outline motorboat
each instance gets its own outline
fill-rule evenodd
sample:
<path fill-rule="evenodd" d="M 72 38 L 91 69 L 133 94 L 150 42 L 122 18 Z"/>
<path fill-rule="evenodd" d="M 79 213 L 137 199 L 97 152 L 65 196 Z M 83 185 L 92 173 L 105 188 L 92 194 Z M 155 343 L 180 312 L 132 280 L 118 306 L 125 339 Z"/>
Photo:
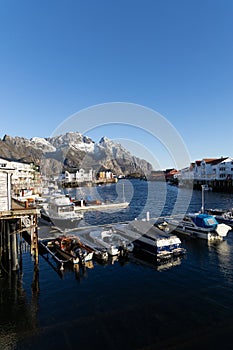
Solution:
<path fill-rule="evenodd" d="M 92 251 L 93 252 L 93 256 L 97 261 L 102 262 L 106 262 L 108 259 L 108 253 L 106 248 L 101 246 L 97 243 L 97 244 L 90 238 L 89 233 L 79 233 L 79 238 L 81 242 L 82 247 L 88 251 Z"/>
<path fill-rule="evenodd" d="M 136 220 L 125 224 L 119 224 L 116 226 L 116 230 L 125 237 L 132 241 L 134 245 L 134 252 L 145 255 L 153 259 L 158 263 L 165 260 L 170 259 L 175 256 L 180 256 L 185 254 L 185 249 L 181 246 L 182 244 L 180 238 L 175 235 L 171 235 L 156 227 L 149 222 Z"/>
<path fill-rule="evenodd" d="M 214 240 L 223 240 L 224 237 L 226 237 L 231 228 L 230 226 L 223 223 L 219 223 L 214 216 L 204 213 L 190 213 L 183 216 L 179 216 L 169 217 L 163 218 L 162 222 L 158 224 L 158 227 L 163 229 L 167 232 L 172 232 L 172 231 L 193 237 L 198 238 L 205 239 L 209 241 Z"/>
<path fill-rule="evenodd" d="M 224 223 L 232 227 L 233 229 L 233 208 L 227 210 L 221 209 L 207 209 L 206 212 L 207 213 L 214 216 L 219 223 Z"/>
<path fill-rule="evenodd" d="M 41 214 L 41 219 L 47 223 L 53 224 L 55 226 L 63 230 L 67 229 L 72 229 L 77 228 L 80 222 L 83 218 L 83 213 L 76 213 L 74 209 L 74 204 L 70 202 L 69 198 L 61 194 L 62 195 L 51 196 L 48 201 L 43 207 L 40 212 Z"/>
<path fill-rule="evenodd" d="M 106 249 L 107 253 L 111 256 L 121 255 L 125 255 L 128 253 L 133 251 L 134 247 L 133 243 L 124 237 L 117 233 L 111 228 L 112 229 L 106 230 L 95 230 L 90 232 L 90 238 L 101 247 L 107 248 Z"/>
<path fill-rule="evenodd" d="M 50 247 L 54 248 L 58 255 L 60 256 L 68 262 L 73 262 L 71 263 L 76 264 L 80 263 L 83 264 L 93 259 L 93 252 L 87 250 L 80 247 L 80 245 L 78 241 L 75 237 L 71 236 L 72 237 L 62 236 L 55 239 L 50 243 Z"/>

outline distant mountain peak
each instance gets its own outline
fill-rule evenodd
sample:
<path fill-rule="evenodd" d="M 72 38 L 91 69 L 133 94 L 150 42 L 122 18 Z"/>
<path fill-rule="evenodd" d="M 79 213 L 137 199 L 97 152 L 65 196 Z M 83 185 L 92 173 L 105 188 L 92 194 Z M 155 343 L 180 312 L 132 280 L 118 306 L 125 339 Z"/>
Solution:
<path fill-rule="evenodd" d="M 13 137 L 6 135 L 0 142 L 0 157 L 29 162 L 34 162 L 40 165 L 42 157 L 46 157 L 46 174 L 56 174 L 63 169 L 71 169 L 81 167 L 91 167 L 96 170 L 103 166 L 111 170 L 115 173 L 120 175 L 122 174 L 127 175 L 136 172 L 140 172 L 147 175 L 152 169 L 151 164 L 130 154 L 120 143 L 116 143 L 105 136 L 97 143 L 87 136 L 85 136 L 78 132 L 68 132 L 62 135 L 59 135 L 46 138 L 38 137 L 32 137 L 30 140 L 22 137 Z"/>

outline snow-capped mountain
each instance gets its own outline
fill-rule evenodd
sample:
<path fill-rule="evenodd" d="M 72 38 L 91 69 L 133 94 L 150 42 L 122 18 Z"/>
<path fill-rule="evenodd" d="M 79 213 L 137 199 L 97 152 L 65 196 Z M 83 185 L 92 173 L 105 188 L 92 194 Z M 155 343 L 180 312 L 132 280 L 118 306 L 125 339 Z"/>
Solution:
<path fill-rule="evenodd" d="M 61 171 L 61 169 L 88 168 L 92 167 L 96 170 L 101 167 L 109 168 L 118 175 L 122 174 L 127 175 L 131 173 L 138 173 L 146 175 L 151 172 L 152 168 L 151 164 L 130 154 L 121 144 L 115 143 L 106 137 L 102 138 L 99 143 L 95 143 L 92 139 L 77 132 L 67 132 L 66 134 L 47 138 L 34 137 L 30 139 L 19 137 L 13 137 L 6 135 L 0 142 L 0 157 L 28 162 L 33 162 L 41 166 L 46 166 L 46 173 L 54 174 Z"/>
<path fill-rule="evenodd" d="M 43 138 L 35 137 L 34 137 L 30 139 L 29 144 L 31 146 L 35 148 L 36 149 L 40 149 L 44 152 L 54 152 L 56 151 L 56 147 L 55 147 L 47 140 Z"/>

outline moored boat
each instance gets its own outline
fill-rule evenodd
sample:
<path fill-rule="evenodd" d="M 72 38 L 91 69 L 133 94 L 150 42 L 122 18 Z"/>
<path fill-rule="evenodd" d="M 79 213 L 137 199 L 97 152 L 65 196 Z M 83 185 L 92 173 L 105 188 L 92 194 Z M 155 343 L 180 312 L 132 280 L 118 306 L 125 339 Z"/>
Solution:
<path fill-rule="evenodd" d="M 90 232 L 90 238 L 101 247 L 105 248 L 110 256 L 122 255 L 126 255 L 128 253 L 133 251 L 134 247 L 133 243 L 120 235 L 120 234 L 111 229 L 107 230 L 103 230 L 99 229 L 101 230 L 95 230 Z"/>
<path fill-rule="evenodd" d="M 233 229 L 233 208 L 227 210 L 219 209 L 208 209 L 207 208 L 206 213 L 214 216 L 219 223 L 226 223 L 224 224 L 231 226 Z"/>
<path fill-rule="evenodd" d="M 214 216 L 204 213 L 190 213 L 180 217 L 179 216 L 169 217 L 164 218 L 162 223 L 159 224 L 159 227 L 164 229 L 167 232 L 172 232 L 172 231 L 193 237 L 198 238 L 205 239 L 209 241 L 214 240 L 223 240 L 224 237 L 226 237 L 231 228 L 230 226 L 223 223 L 219 223 Z"/>
<path fill-rule="evenodd" d="M 88 251 L 92 251 L 93 253 L 93 257 L 98 261 L 102 262 L 106 262 L 108 259 L 108 253 L 106 248 L 98 246 L 90 237 L 89 234 L 85 233 L 83 234 L 79 234 L 80 242 L 81 240 L 81 245 Z"/>
<path fill-rule="evenodd" d="M 77 228 L 80 222 L 83 218 L 83 213 L 76 213 L 74 209 L 74 204 L 69 201 L 69 198 L 64 195 L 57 195 L 55 196 L 51 196 L 48 202 L 43 207 L 41 210 L 41 219 L 48 223 L 52 224 L 62 230 L 71 229 Z"/>
<path fill-rule="evenodd" d="M 72 262 L 74 264 L 82 263 L 83 264 L 89 261 L 93 258 L 93 252 L 92 252 L 80 247 L 77 240 L 73 237 L 62 236 L 57 238 L 51 242 L 51 245 L 55 250 L 58 254 L 68 261 Z"/>
<path fill-rule="evenodd" d="M 177 236 L 169 234 L 152 225 L 148 222 L 144 221 L 134 221 L 127 224 L 120 224 L 116 226 L 116 230 L 121 234 L 133 241 L 134 247 L 135 247 L 134 252 L 141 253 L 148 256 L 153 258 L 156 262 L 160 262 L 171 258 L 175 256 L 183 255 L 185 253 L 185 249 L 181 245 L 181 240 Z"/>

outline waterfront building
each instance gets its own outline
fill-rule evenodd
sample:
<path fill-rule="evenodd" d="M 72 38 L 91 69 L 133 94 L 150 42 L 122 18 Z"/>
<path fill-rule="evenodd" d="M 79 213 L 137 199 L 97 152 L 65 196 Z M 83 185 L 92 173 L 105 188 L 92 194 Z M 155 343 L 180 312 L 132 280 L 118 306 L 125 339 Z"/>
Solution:
<path fill-rule="evenodd" d="M 85 170 L 82 168 L 76 171 L 72 172 L 66 171 L 62 174 L 61 175 L 59 179 L 62 183 L 66 184 L 71 183 L 78 183 L 89 182 L 93 182 L 94 178 L 94 173 L 93 169 Z"/>
<path fill-rule="evenodd" d="M 108 169 L 102 166 L 99 170 L 97 174 L 97 180 L 102 181 L 110 182 L 114 180 L 117 180 L 117 178 L 115 174 L 113 173 L 111 169 Z"/>
<path fill-rule="evenodd" d="M 41 186 L 41 177 L 39 169 L 39 167 L 32 163 L 25 163 L 17 161 L 8 160 L 3 158 L 0 158 L 0 169 L 3 170 L 7 169 L 11 169 L 11 183 L 13 191 L 18 194 L 22 195 L 20 192 L 27 189 L 32 189 L 38 192 L 37 190 L 38 188 L 38 191 Z"/>
<path fill-rule="evenodd" d="M 196 160 L 195 162 L 191 163 L 189 167 L 184 168 L 180 170 L 179 181 L 180 184 L 187 184 L 192 182 L 195 188 L 199 188 L 203 184 L 211 185 L 210 186 L 215 189 L 226 190 L 233 190 L 233 158 L 229 157 L 222 157 L 220 158 L 204 158 L 201 160 Z"/>
<path fill-rule="evenodd" d="M 2 158 L 1 160 L 0 167 L 0 209 L 1 213 L 3 211 L 11 210 L 11 187 L 12 175 L 14 171 L 14 169 L 5 163 L 2 162 Z"/>

